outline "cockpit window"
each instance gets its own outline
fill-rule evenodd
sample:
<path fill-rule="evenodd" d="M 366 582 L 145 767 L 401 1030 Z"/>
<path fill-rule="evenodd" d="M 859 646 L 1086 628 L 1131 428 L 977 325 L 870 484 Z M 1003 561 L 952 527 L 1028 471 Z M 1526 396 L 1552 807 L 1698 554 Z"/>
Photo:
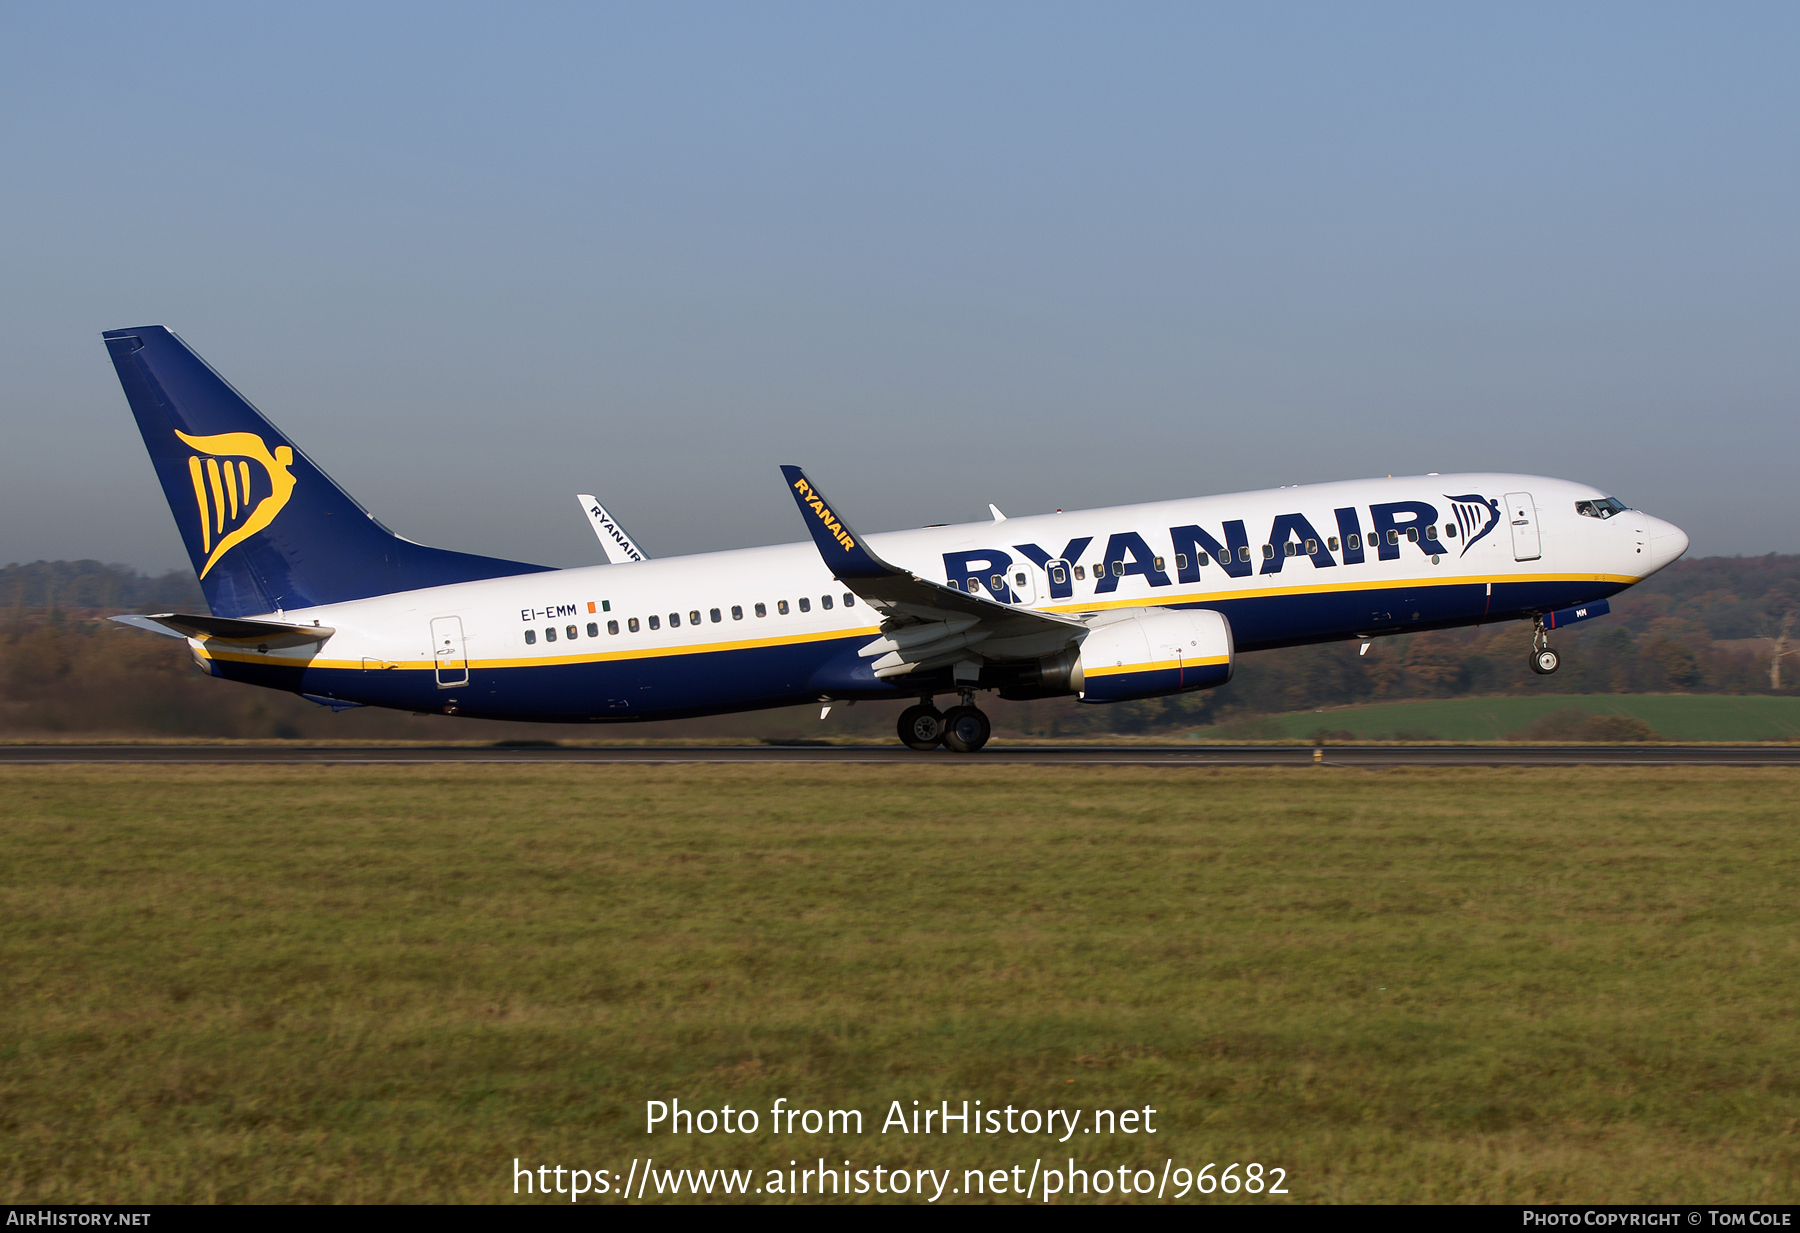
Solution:
<path fill-rule="evenodd" d="M 1582 500 L 1575 503 L 1576 512 L 1580 515 L 1605 520 L 1625 511 L 1628 507 L 1624 503 L 1613 497 L 1607 497 L 1596 500 Z"/>

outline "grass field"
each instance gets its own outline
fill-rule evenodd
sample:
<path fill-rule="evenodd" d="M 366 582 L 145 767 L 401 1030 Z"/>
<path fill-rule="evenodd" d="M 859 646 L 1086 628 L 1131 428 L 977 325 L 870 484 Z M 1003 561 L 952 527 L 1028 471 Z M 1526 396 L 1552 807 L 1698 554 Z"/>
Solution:
<path fill-rule="evenodd" d="M 1389 739 L 1400 733 L 1449 741 L 1501 741 L 1551 712 L 1571 708 L 1602 715 L 1622 715 L 1640 719 L 1666 739 L 1681 741 L 1779 741 L 1800 739 L 1800 697 L 1744 695 L 1595 695 L 1504 696 L 1399 702 L 1286 713 L 1245 723 L 1198 730 L 1190 735 L 1202 740 L 1231 739 L 1250 733 L 1266 737 L 1306 738 L 1320 730 L 1347 731 L 1362 739 Z"/>
<path fill-rule="evenodd" d="M 1226 770 L 546 766 L 526 768 L 6 768 L 0 771 L 0 968 L 6 980 L 0 1097 L 7 1202 L 512 1200 L 513 1162 L 624 1171 L 635 1157 L 672 1167 L 788 1168 L 789 1160 L 950 1169 L 1051 1166 L 1161 1168 L 1254 1161 L 1284 1168 L 1293 1200 L 1792 1202 L 1800 1185 L 1799 774 L 1778 770 Z M 890 1101 L 969 1100 L 990 1108 L 1156 1108 L 1157 1135 L 917 1136 L 878 1133 Z M 646 1100 L 763 1110 L 758 1135 L 645 1135 Z M 770 1135 L 767 1112 L 778 1097 L 805 1108 L 861 1109 L 865 1133 Z"/>

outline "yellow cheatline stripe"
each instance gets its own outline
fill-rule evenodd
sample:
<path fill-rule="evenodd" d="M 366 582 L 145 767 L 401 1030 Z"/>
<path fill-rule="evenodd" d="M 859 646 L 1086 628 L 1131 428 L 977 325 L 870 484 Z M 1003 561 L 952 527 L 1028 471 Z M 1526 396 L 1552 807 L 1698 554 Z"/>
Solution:
<path fill-rule="evenodd" d="M 1492 582 L 1527 583 L 1563 581 L 1608 582 L 1630 585 L 1642 580 L 1633 576 L 1601 574 L 1536 574 L 1528 575 L 1487 575 L 1317 584 L 1207 592 L 1189 592 L 1097 602 L 1062 604 L 1040 610 L 1052 612 L 1086 612 L 1133 607 L 1161 607 L 1181 603 L 1201 603 L 1250 598 L 1480 584 Z M 879 626 L 796 635 L 571 655 L 470 659 L 470 668 L 516 668 L 656 658 L 808 643 L 843 638 L 879 636 Z M 257 653 L 237 654 L 229 650 L 232 639 L 204 639 L 199 653 L 208 657 L 240 662 L 267 662 L 270 657 Z M 363 670 L 361 660 L 315 659 L 303 661 L 309 667 Z M 397 664 L 400 670 L 435 670 L 435 659 Z M 1151 668 L 1097 670 L 1089 675 L 1121 671 L 1147 671 Z M 1228 662 L 1223 658 L 1198 661 L 1203 664 Z M 190 460 L 198 483 L 198 459 Z M 243 644 L 257 640 L 234 640 Z"/>
<path fill-rule="evenodd" d="M 1042 610 L 1057 612 L 1085 612 L 1133 607 L 1156 607 L 1184 603 L 1200 603 L 1268 597 L 1334 593 L 1350 591 L 1380 591 L 1493 583 L 1584 582 L 1604 582 L 1632 585 L 1643 579 L 1626 575 L 1570 573 L 1558 574 L 1454 576 L 1442 578 L 1416 578 L 1359 582 L 1306 584 L 1283 587 L 1255 587 L 1253 579 L 1246 579 L 1243 588 L 1235 590 L 1162 594 L 1137 598 L 1081 603 L 1063 603 Z"/>
<path fill-rule="evenodd" d="M 862 627 L 848 630 L 826 631 L 808 634 L 570 655 L 469 660 L 469 667 L 486 669 L 551 666 L 667 657 L 810 643 L 837 639 L 878 636 L 880 627 Z M 254 645 L 256 640 L 207 639 L 201 643 L 200 653 L 206 657 L 236 662 L 268 662 L 275 656 L 239 651 L 235 647 Z M 299 660 L 283 656 L 282 661 L 297 666 L 362 670 L 362 659 L 319 659 Z M 435 658 L 416 662 L 402 662 L 395 665 L 402 670 L 429 671 L 436 668 Z"/>
<path fill-rule="evenodd" d="M 198 456 L 191 455 L 189 461 L 189 469 L 196 499 L 203 538 L 203 551 L 210 553 L 212 534 L 211 520 L 206 497 L 201 462 Z"/>
<path fill-rule="evenodd" d="M 1179 669 L 1185 667 L 1198 667 L 1224 664 L 1229 663 L 1229 656 L 1216 656 L 1191 659 L 1176 659 L 1109 667 L 1083 668 L 1083 676 L 1094 677 Z"/>

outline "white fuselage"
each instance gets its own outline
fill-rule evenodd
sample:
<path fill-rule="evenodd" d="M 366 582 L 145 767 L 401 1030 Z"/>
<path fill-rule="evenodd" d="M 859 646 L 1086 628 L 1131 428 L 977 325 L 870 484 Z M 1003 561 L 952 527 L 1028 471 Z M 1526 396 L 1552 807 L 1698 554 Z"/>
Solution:
<path fill-rule="evenodd" d="M 1688 539 L 1676 526 L 1632 509 L 1602 519 L 1577 513 L 1577 503 L 1605 496 L 1590 486 L 1530 475 L 1465 474 L 1358 480 L 869 535 L 881 558 L 931 581 L 979 591 L 1010 604 L 1084 618 L 1116 609 L 1201 606 L 1226 613 L 1240 651 L 1514 618 L 1615 594 L 1681 556 Z M 304 674 L 298 690 L 322 699 L 472 714 L 564 720 L 640 719 L 778 705 L 845 694 L 820 667 L 880 634 L 879 617 L 831 575 L 813 544 L 793 544 L 489 579 L 271 614 L 275 620 L 334 629 L 322 646 L 256 648 L 215 639 L 191 641 L 220 674 L 254 680 L 272 668 Z M 870 689 L 865 696 L 907 697 L 918 688 Z"/>

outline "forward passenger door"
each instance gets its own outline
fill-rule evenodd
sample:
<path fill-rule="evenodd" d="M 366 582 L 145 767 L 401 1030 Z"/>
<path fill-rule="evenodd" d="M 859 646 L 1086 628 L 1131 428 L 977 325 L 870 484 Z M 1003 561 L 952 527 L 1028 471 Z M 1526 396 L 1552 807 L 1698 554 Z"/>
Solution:
<path fill-rule="evenodd" d="M 1506 495 L 1506 515 L 1510 524 L 1515 560 L 1526 561 L 1541 559 L 1540 533 L 1535 514 L 1535 505 L 1529 493 L 1510 493 Z"/>

